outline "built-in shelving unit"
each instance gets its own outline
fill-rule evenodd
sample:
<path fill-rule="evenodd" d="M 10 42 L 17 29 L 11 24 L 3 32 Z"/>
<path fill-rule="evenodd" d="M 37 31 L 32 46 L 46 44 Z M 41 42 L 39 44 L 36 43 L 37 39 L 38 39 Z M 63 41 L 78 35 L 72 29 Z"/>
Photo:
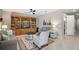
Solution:
<path fill-rule="evenodd" d="M 31 33 L 36 32 L 36 18 L 32 17 L 19 16 L 12 16 L 11 19 L 11 28 L 15 33 L 17 35 L 21 35 Z"/>

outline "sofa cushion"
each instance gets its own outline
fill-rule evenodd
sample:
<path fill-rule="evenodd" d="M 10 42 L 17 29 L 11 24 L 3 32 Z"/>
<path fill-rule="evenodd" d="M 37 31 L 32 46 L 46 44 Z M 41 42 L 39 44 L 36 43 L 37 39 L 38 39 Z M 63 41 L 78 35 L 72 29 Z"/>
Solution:
<path fill-rule="evenodd" d="M 6 41 L 2 41 L 0 45 L 0 50 L 17 50 L 17 40 L 4 40 Z"/>

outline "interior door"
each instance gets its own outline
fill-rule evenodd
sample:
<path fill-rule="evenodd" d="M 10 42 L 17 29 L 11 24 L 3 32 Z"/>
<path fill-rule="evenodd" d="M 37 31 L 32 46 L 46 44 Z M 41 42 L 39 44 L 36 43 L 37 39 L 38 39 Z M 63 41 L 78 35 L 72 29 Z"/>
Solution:
<path fill-rule="evenodd" d="M 74 15 L 67 15 L 66 20 L 66 35 L 74 35 L 75 33 L 75 20 Z"/>

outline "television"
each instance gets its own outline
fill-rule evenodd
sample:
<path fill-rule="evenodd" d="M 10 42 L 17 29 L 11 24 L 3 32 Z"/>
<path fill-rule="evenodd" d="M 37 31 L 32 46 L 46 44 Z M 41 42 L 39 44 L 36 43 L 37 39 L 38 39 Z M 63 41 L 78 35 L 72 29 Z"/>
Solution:
<path fill-rule="evenodd" d="M 25 29 L 26 28 L 30 28 L 30 24 L 26 22 L 21 22 L 21 28 Z"/>

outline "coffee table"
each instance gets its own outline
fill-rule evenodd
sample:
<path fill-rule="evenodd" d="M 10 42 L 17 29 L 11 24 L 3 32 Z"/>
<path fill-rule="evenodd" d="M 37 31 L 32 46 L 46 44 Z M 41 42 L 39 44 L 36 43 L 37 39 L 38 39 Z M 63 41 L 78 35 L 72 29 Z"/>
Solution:
<path fill-rule="evenodd" d="M 26 35 L 26 37 L 25 38 L 29 40 L 33 40 L 33 35 L 31 33 L 30 35 Z"/>

